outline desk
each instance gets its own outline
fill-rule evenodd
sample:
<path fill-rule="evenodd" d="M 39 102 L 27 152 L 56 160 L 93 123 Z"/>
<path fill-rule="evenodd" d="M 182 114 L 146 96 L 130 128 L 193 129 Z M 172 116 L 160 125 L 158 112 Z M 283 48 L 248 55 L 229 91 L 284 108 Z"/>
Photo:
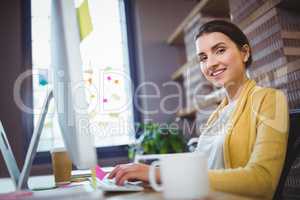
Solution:
<path fill-rule="evenodd" d="M 146 189 L 145 191 L 136 193 L 113 194 L 109 194 L 105 195 L 105 200 L 162 200 L 164 199 L 161 193 L 155 192 L 154 191 L 150 189 Z M 251 198 L 234 195 L 226 193 L 218 192 L 211 192 L 208 199 L 207 197 L 205 200 L 263 200 L 261 199 Z"/>
<path fill-rule="evenodd" d="M 123 193 L 109 193 L 105 194 L 105 200 L 163 200 L 163 197 L 161 193 L 155 192 L 149 188 L 146 188 L 145 191 L 141 192 Z M 212 193 L 211 191 L 209 198 L 206 199 L 209 200 L 262 200 L 260 199 L 244 197 L 236 195 L 221 192 L 217 192 L 213 191 Z M 54 185 L 54 177 L 51 175 L 47 175 L 45 176 L 40 176 L 30 177 L 29 182 L 29 186 L 32 187 L 38 185 L 39 187 L 48 186 L 52 184 Z M 10 178 L 4 178 L 0 179 L 0 193 L 3 193 L 10 192 L 14 191 L 14 186 Z"/>

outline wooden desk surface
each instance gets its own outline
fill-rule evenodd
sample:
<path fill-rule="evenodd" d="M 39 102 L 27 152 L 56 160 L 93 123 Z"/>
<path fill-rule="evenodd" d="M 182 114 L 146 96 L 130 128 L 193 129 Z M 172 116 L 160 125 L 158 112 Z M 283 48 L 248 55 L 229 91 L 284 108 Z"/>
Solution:
<path fill-rule="evenodd" d="M 146 189 L 145 191 L 141 192 L 130 193 L 114 194 L 105 194 L 105 200 L 162 200 L 164 199 L 162 193 L 154 192 L 154 191 L 150 189 Z M 219 192 L 215 192 L 215 191 L 210 193 L 209 197 L 208 197 L 202 200 L 259 200 L 261 199 L 246 197 L 225 193 Z"/>
<path fill-rule="evenodd" d="M 137 192 L 115 193 L 107 193 L 104 195 L 104 199 L 107 200 L 162 200 L 164 199 L 162 195 L 162 193 L 155 192 L 151 189 L 150 188 L 146 188 L 143 192 Z M 262 199 L 246 197 L 241 196 L 227 193 L 212 191 L 207 199 L 206 197 L 205 200 L 262 200 Z M 49 185 L 54 184 L 54 180 L 53 176 L 49 175 L 47 176 L 41 176 L 31 177 L 29 180 L 29 186 L 37 185 L 41 187 Z M 0 179 L 0 193 L 5 193 L 14 191 L 14 187 L 12 181 L 8 178 L 4 178 Z"/>

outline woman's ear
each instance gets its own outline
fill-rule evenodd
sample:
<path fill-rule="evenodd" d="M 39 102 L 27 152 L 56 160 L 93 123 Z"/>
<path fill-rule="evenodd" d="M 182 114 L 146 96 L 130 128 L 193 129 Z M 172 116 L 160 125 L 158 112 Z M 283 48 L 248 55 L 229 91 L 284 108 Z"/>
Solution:
<path fill-rule="evenodd" d="M 245 62 L 245 64 L 248 60 L 250 56 L 250 49 L 249 45 L 245 44 L 244 44 L 241 50 L 243 54 L 243 62 Z"/>

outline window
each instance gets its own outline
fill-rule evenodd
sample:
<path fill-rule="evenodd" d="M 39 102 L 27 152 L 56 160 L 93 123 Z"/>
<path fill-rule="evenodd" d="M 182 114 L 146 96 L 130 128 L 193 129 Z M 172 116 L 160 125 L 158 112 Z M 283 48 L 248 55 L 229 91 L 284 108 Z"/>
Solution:
<path fill-rule="evenodd" d="M 91 126 L 91 131 L 95 137 L 95 145 L 98 147 L 123 145 L 132 143 L 134 138 L 134 129 L 131 86 L 128 53 L 125 11 L 123 0 L 88 0 L 90 14 L 93 26 L 93 30 L 81 43 L 80 49 L 83 63 L 83 75 L 86 86 L 86 93 L 87 99 L 90 105 L 89 110 L 89 114 Z M 51 57 L 50 53 L 51 35 L 51 0 L 31 0 L 32 12 L 32 56 L 33 68 L 34 124 L 36 125 L 46 94 L 52 89 L 51 70 Z M 54 103 L 52 102 L 49 109 L 38 149 L 38 151 L 49 151 L 53 145 L 62 145 L 62 139 L 58 125 Z M 75 1 L 76 7 L 80 6 L 83 0 Z"/>

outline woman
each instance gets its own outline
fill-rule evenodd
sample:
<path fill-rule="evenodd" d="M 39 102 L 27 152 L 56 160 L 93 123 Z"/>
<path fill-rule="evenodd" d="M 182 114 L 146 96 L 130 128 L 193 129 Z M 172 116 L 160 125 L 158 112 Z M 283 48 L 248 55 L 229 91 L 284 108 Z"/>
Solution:
<path fill-rule="evenodd" d="M 288 108 L 286 99 L 284 95 L 281 91 L 269 88 L 263 88 L 256 85 L 255 81 L 249 80 L 246 74 L 246 69 L 251 63 L 252 59 L 250 46 L 247 38 L 241 30 L 233 24 L 225 21 L 216 20 L 206 23 L 200 28 L 196 38 L 196 46 L 202 73 L 204 74 L 207 79 L 215 84 L 223 87 L 226 91 L 226 96 L 216 110 L 212 114 L 208 120 L 206 128 L 199 139 L 197 150 L 206 153 L 209 159 L 209 172 L 210 184 L 213 189 L 217 190 L 245 195 L 257 196 L 271 198 L 275 192 L 284 162 L 288 135 Z M 148 176 L 149 166 L 142 164 L 117 165 L 108 178 L 115 178 L 118 184 L 123 184 L 125 180 L 137 180 L 148 181 Z M 157 179 L 160 180 L 160 173 L 157 169 Z"/>

